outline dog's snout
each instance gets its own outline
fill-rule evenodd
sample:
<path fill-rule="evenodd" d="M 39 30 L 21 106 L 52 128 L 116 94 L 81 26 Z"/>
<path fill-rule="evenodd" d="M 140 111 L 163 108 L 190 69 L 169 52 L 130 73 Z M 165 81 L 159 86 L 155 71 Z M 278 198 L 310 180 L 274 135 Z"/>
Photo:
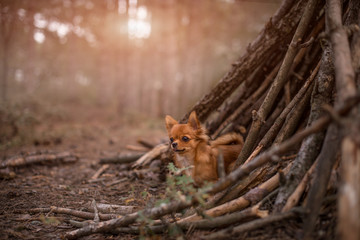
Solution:
<path fill-rule="evenodd" d="M 175 142 L 174 142 L 171 144 L 173 148 L 176 148 L 178 144 Z"/>

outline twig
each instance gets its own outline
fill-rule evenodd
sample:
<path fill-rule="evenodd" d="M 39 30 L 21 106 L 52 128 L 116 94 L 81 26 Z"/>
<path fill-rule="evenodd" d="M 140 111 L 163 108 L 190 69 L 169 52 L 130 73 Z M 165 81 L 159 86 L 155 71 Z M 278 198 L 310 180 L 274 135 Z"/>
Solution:
<path fill-rule="evenodd" d="M 29 209 L 28 211 L 31 213 L 47 213 L 51 211 L 51 212 L 55 213 L 71 215 L 77 217 L 85 219 L 93 220 L 95 216 L 95 214 L 93 213 L 75 210 L 67 208 L 55 207 L 53 206 L 49 208 L 37 208 Z M 99 216 L 100 220 L 108 220 L 122 217 L 121 215 L 113 214 L 105 214 L 99 213 Z"/>
<path fill-rule="evenodd" d="M 236 227 L 231 228 L 222 230 L 215 233 L 204 236 L 203 239 L 215 240 L 224 239 L 228 239 L 232 237 L 235 237 L 242 233 L 251 231 L 266 226 L 275 222 L 277 222 L 296 217 L 299 214 L 293 211 L 289 211 L 291 212 L 282 213 L 269 216 L 265 218 L 259 219 L 246 223 L 240 225 Z"/>
<path fill-rule="evenodd" d="M 299 45 L 300 48 L 306 48 L 310 46 L 314 41 L 314 37 L 311 37 L 309 41 L 306 42 Z"/>
<path fill-rule="evenodd" d="M 8 168 L 4 168 L 6 169 L 0 169 L 0 179 L 12 179 L 16 177 L 16 173 L 12 171 Z"/>
<path fill-rule="evenodd" d="M 138 219 L 140 212 L 134 212 L 136 213 L 129 214 L 123 217 L 118 219 L 114 219 L 103 222 L 96 224 L 92 224 L 88 226 L 69 232 L 65 236 L 65 238 L 70 239 L 74 239 L 85 236 L 95 233 L 104 232 L 110 232 L 114 229 L 118 227 L 128 226 L 130 224 L 134 223 Z M 195 199 L 187 200 L 184 195 L 184 198 L 167 204 L 163 204 L 158 207 L 147 209 L 140 213 L 147 218 L 156 219 L 164 215 L 172 212 L 176 212 L 180 210 L 191 206 L 195 203 Z"/>
<path fill-rule="evenodd" d="M 132 153 L 130 154 L 120 154 L 115 156 L 109 157 L 104 157 L 100 158 L 100 162 L 101 164 L 116 163 L 120 164 L 129 163 L 133 162 L 137 160 L 145 154 L 143 153 Z"/>
<path fill-rule="evenodd" d="M 95 180 L 98 179 L 99 176 L 111 166 L 109 164 L 105 164 L 103 165 L 102 165 L 100 169 L 91 177 L 91 180 Z"/>
<path fill-rule="evenodd" d="M 237 212 L 228 214 L 224 216 L 216 217 L 208 219 L 205 219 L 193 222 L 177 222 L 177 226 L 184 230 L 195 229 L 202 229 L 204 230 L 209 229 L 220 228 L 228 226 L 232 224 L 237 223 L 253 218 L 265 218 L 269 215 L 267 210 L 260 210 L 258 205 L 253 206 L 242 211 Z M 149 226 L 150 230 L 154 233 L 160 233 L 165 231 L 165 229 L 174 226 L 174 223 L 168 224 L 170 223 L 163 222 L 163 224 L 159 226 Z M 114 234 L 125 233 L 139 234 L 139 228 L 132 227 L 130 228 L 117 228 L 110 232 Z"/>
<path fill-rule="evenodd" d="M 142 166 L 144 166 L 150 163 L 150 161 L 160 156 L 160 155 L 168 150 L 169 146 L 168 144 L 160 144 L 158 145 L 150 151 L 137 160 L 132 166 L 134 168 Z"/>
<path fill-rule="evenodd" d="M 93 223 L 95 222 L 91 220 L 81 221 L 83 222 L 72 220 L 70 218 L 69 223 L 70 224 L 75 227 L 79 228 L 87 226 L 92 223 Z"/>
<path fill-rule="evenodd" d="M 126 144 L 126 149 L 134 151 L 142 152 L 146 152 L 149 151 L 149 148 L 141 146 L 132 145 L 128 144 L 127 146 Z"/>
<path fill-rule="evenodd" d="M 279 131 L 290 111 L 303 99 L 305 94 L 307 93 L 309 88 L 313 82 L 317 74 L 320 67 L 320 60 L 317 65 L 307 80 L 302 87 L 294 97 L 291 102 L 287 105 L 268 132 L 266 134 L 262 139 L 258 145 L 259 146 L 267 146 L 274 138 Z"/>
<path fill-rule="evenodd" d="M 150 149 L 154 148 L 156 145 L 153 145 L 155 144 L 149 142 L 144 139 L 138 139 L 137 142 L 147 148 Z"/>
<path fill-rule="evenodd" d="M 135 208 L 137 207 L 133 206 L 124 206 L 120 205 L 112 204 L 96 203 L 96 206 L 99 212 L 104 213 L 109 213 L 114 214 L 125 215 L 131 213 L 133 213 Z M 89 211 L 94 211 L 94 210 L 93 206 L 88 207 L 88 208 Z"/>
<path fill-rule="evenodd" d="M 331 171 L 336 160 L 338 152 L 340 150 L 338 146 L 341 144 L 342 136 L 341 136 L 338 128 L 335 124 L 331 124 L 327 131 L 323 146 L 318 158 L 319 163 L 317 165 L 315 171 L 315 175 L 313 184 L 312 184 L 308 194 L 308 198 L 306 203 L 305 208 L 309 214 L 304 221 L 304 239 L 313 239 L 311 237 L 318 214 L 321 206 L 322 200 L 326 192 L 329 179 L 330 179 Z"/>
<path fill-rule="evenodd" d="M 313 87 L 314 86 L 314 82 L 312 82 L 312 83 L 304 94 L 302 98 L 297 104 L 290 112 L 286 118 L 286 120 L 281 129 L 278 133 L 273 143 L 274 144 L 278 144 L 282 142 L 293 134 L 298 126 L 301 117 L 307 106 L 309 105 Z"/>
<path fill-rule="evenodd" d="M 92 202 L 92 204 L 91 204 L 93 208 L 94 212 L 94 222 L 97 223 L 100 221 L 99 212 L 97 208 L 95 199 L 93 199 Z"/>
<path fill-rule="evenodd" d="M 217 171 L 219 178 L 221 178 L 225 176 L 226 175 L 225 170 L 224 160 L 223 155 L 221 149 L 219 150 L 219 154 L 217 158 Z"/>
<path fill-rule="evenodd" d="M 287 201 L 281 212 L 285 212 L 290 210 L 293 207 L 299 202 L 300 198 L 304 191 L 306 187 L 306 186 L 311 178 L 311 176 L 313 173 L 315 169 L 315 167 L 318 161 L 315 161 L 311 167 L 307 172 L 295 190 L 290 196 L 287 200 Z"/>
<path fill-rule="evenodd" d="M 104 185 L 107 187 L 111 187 L 110 186 L 116 185 L 125 181 L 128 179 L 127 177 L 123 177 L 123 178 L 116 180 L 113 181 Z"/>

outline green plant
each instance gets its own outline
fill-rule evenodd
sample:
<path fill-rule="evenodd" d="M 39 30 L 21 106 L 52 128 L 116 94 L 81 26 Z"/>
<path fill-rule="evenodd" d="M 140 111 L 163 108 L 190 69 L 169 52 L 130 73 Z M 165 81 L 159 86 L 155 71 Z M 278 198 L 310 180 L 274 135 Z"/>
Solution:
<path fill-rule="evenodd" d="M 170 174 L 168 174 L 166 181 L 167 184 L 166 191 L 164 198 L 156 201 L 155 206 L 160 206 L 179 199 L 185 199 L 188 201 L 195 198 L 200 205 L 204 206 L 205 202 L 209 195 L 205 193 L 207 188 L 211 186 L 211 184 L 207 184 L 202 188 L 195 188 L 193 179 L 189 176 L 185 175 L 177 175 L 177 173 L 182 172 L 185 168 L 180 169 L 176 167 L 172 162 L 167 165 Z M 140 211 L 138 220 L 136 221 L 140 223 L 140 239 L 146 239 L 146 235 L 147 236 L 155 234 L 151 231 L 150 225 L 151 227 L 155 221 L 147 217 Z M 182 230 L 175 224 L 168 224 L 168 231 L 169 237 L 178 239 L 182 239 L 183 235 Z M 145 190 L 141 194 L 143 198 L 146 198 L 148 194 Z M 172 217 L 175 222 L 174 213 Z"/>

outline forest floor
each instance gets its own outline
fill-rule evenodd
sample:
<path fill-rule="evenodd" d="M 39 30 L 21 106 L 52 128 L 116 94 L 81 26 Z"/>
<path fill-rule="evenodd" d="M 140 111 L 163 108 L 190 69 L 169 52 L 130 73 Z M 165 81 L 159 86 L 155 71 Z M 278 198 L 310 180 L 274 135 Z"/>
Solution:
<path fill-rule="evenodd" d="M 16 177 L 9 179 L 0 179 L 0 239 L 62 239 L 65 233 L 75 229 L 69 222 L 71 220 L 84 221 L 76 217 L 69 215 L 53 213 L 33 213 L 30 209 L 57 207 L 88 211 L 91 207 L 91 202 L 113 204 L 128 206 L 134 206 L 134 211 L 142 209 L 148 206 L 154 206 L 157 200 L 164 198 L 166 189 L 165 172 L 160 177 L 152 175 L 140 177 L 136 176 L 124 177 L 118 174 L 131 169 L 129 164 L 112 164 L 96 179 L 92 181 L 92 177 L 102 166 L 98 160 L 102 157 L 131 152 L 125 147 L 129 144 L 136 145 L 139 138 L 144 139 L 154 144 L 166 140 L 165 128 L 161 119 L 150 119 L 139 116 L 132 116 L 120 119 L 103 117 L 101 112 L 91 111 L 76 120 L 42 122 L 36 126 L 32 141 L 22 145 L 9 148 L 0 155 L 3 160 L 13 156 L 29 153 L 46 151 L 55 152 L 70 152 L 78 156 L 79 160 L 74 163 L 35 164 L 24 167 L 11 169 L 16 173 Z M 271 226 L 244 236 L 244 239 L 293 239 L 298 233 L 299 221 L 288 221 L 284 223 L 279 223 L 278 227 Z M 331 239 L 334 234 L 333 210 L 328 210 L 324 220 L 326 224 L 319 228 L 323 233 L 323 239 Z M 137 239 L 138 235 L 125 234 L 119 235 L 113 235 L 95 234 L 83 239 Z M 184 239 L 198 239 L 203 232 L 191 231 L 183 234 Z M 152 239 L 168 239 L 170 235 L 153 237 Z M 167 169 L 163 164 L 162 169 Z"/>
<path fill-rule="evenodd" d="M 135 206 L 135 210 L 143 208 L 154 201 L 165 191 L 165 181 L 144 179 L 129 177 L 117 183 L 119 172 L 128 170 L 130 165 L 111 164 L 109 168 L 95 181 L 91 181 L 91 177 L 102 167 L 98 160 L 102 157 L 131 152 L 125 146 L 129 144 L 136 145 L 139 138 L 144 139 L 151 143 L 156 144 L 166 137 L 165 128 L 162 121 L 155 119 L 150 119 L 139 116 L 131 116 L 126 119 L 119 117 L 119 119 L 102 117 L 102 113 L 98 111 L 92 111 L 74 120 L 44 122 L 36 125 L 33 140 L 21 146 L 15 146 L 1 152 L 0 156 L 3 160 L 16 155 L 48 151 L 58 153 L 66 151 L 77 155 L 80 159 L 74 163 L 59 163 L 36 165 L 36 164 L 13 169 L 17 176 L 12 179 L 0 179 L 0 239 L 59 239 L 65 233 L 73 228 L 67 222 L 72 216 L 57 214 L 30 214 L 28 209 L 37 208 L 48 208 L 52 206 L 68 208 L 75 210 L 85 210 L 94 198 L 97 203 L 104 203 L 128 206 Z M 119 240 L 125 237 L 119 235 Z M 102 240 L 103 235 L 97 237 Z M 97 239 L 93 235 L 90 239 Z M 56 218 L 48 218 L 53 215 Z M 130 239 L 135 238 L 129 235 Z"/>

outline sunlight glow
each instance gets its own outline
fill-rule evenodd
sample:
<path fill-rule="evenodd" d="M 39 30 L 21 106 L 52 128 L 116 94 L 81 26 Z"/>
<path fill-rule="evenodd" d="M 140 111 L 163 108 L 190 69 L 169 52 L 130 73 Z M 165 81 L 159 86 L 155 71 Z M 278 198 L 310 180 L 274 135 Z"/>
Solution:
<path fill-rule="evenodd" d="M 145 6 L 141 6 L 137 8 L 136 5 L 131 5 L 136 3 L 136 0 L 131 0 L 133 1 L 130 1 L 129 13 L 128 26 L 128 34 L 130 39 L 144 39 L 149 38 L 151 33 L 151 29 L 150 16 L 146 7 Z"/>
<path fill-rule="evenodd" d="M 140 6 L 137 10 L 137 14 L 136 14 L 138 19 L 145 20 L 147 18 L 148 14 L 146 7 L 142 6 Z"/>
<path fill-rule="evenodd" d="M 44 28 L 46 27 L 48 22 L 47 21 L 42 14 L 38 13 L 37 12 L 34 16 L 34 25 L 38 28 Z"/>
<path fill-rule="evenodd" d="M 45 41 L 45 37 L 44 33 L 40 31 L 36 31 L 33 36 L 34 40 L 39 43 L 41 44 Z"/>
<path fill-rule="evenodd" d="M 118 12 L 119 14 L 123 14 L 126 13 L 127 9 L 127 4 L 126 0 L 118 0 Z"/>

